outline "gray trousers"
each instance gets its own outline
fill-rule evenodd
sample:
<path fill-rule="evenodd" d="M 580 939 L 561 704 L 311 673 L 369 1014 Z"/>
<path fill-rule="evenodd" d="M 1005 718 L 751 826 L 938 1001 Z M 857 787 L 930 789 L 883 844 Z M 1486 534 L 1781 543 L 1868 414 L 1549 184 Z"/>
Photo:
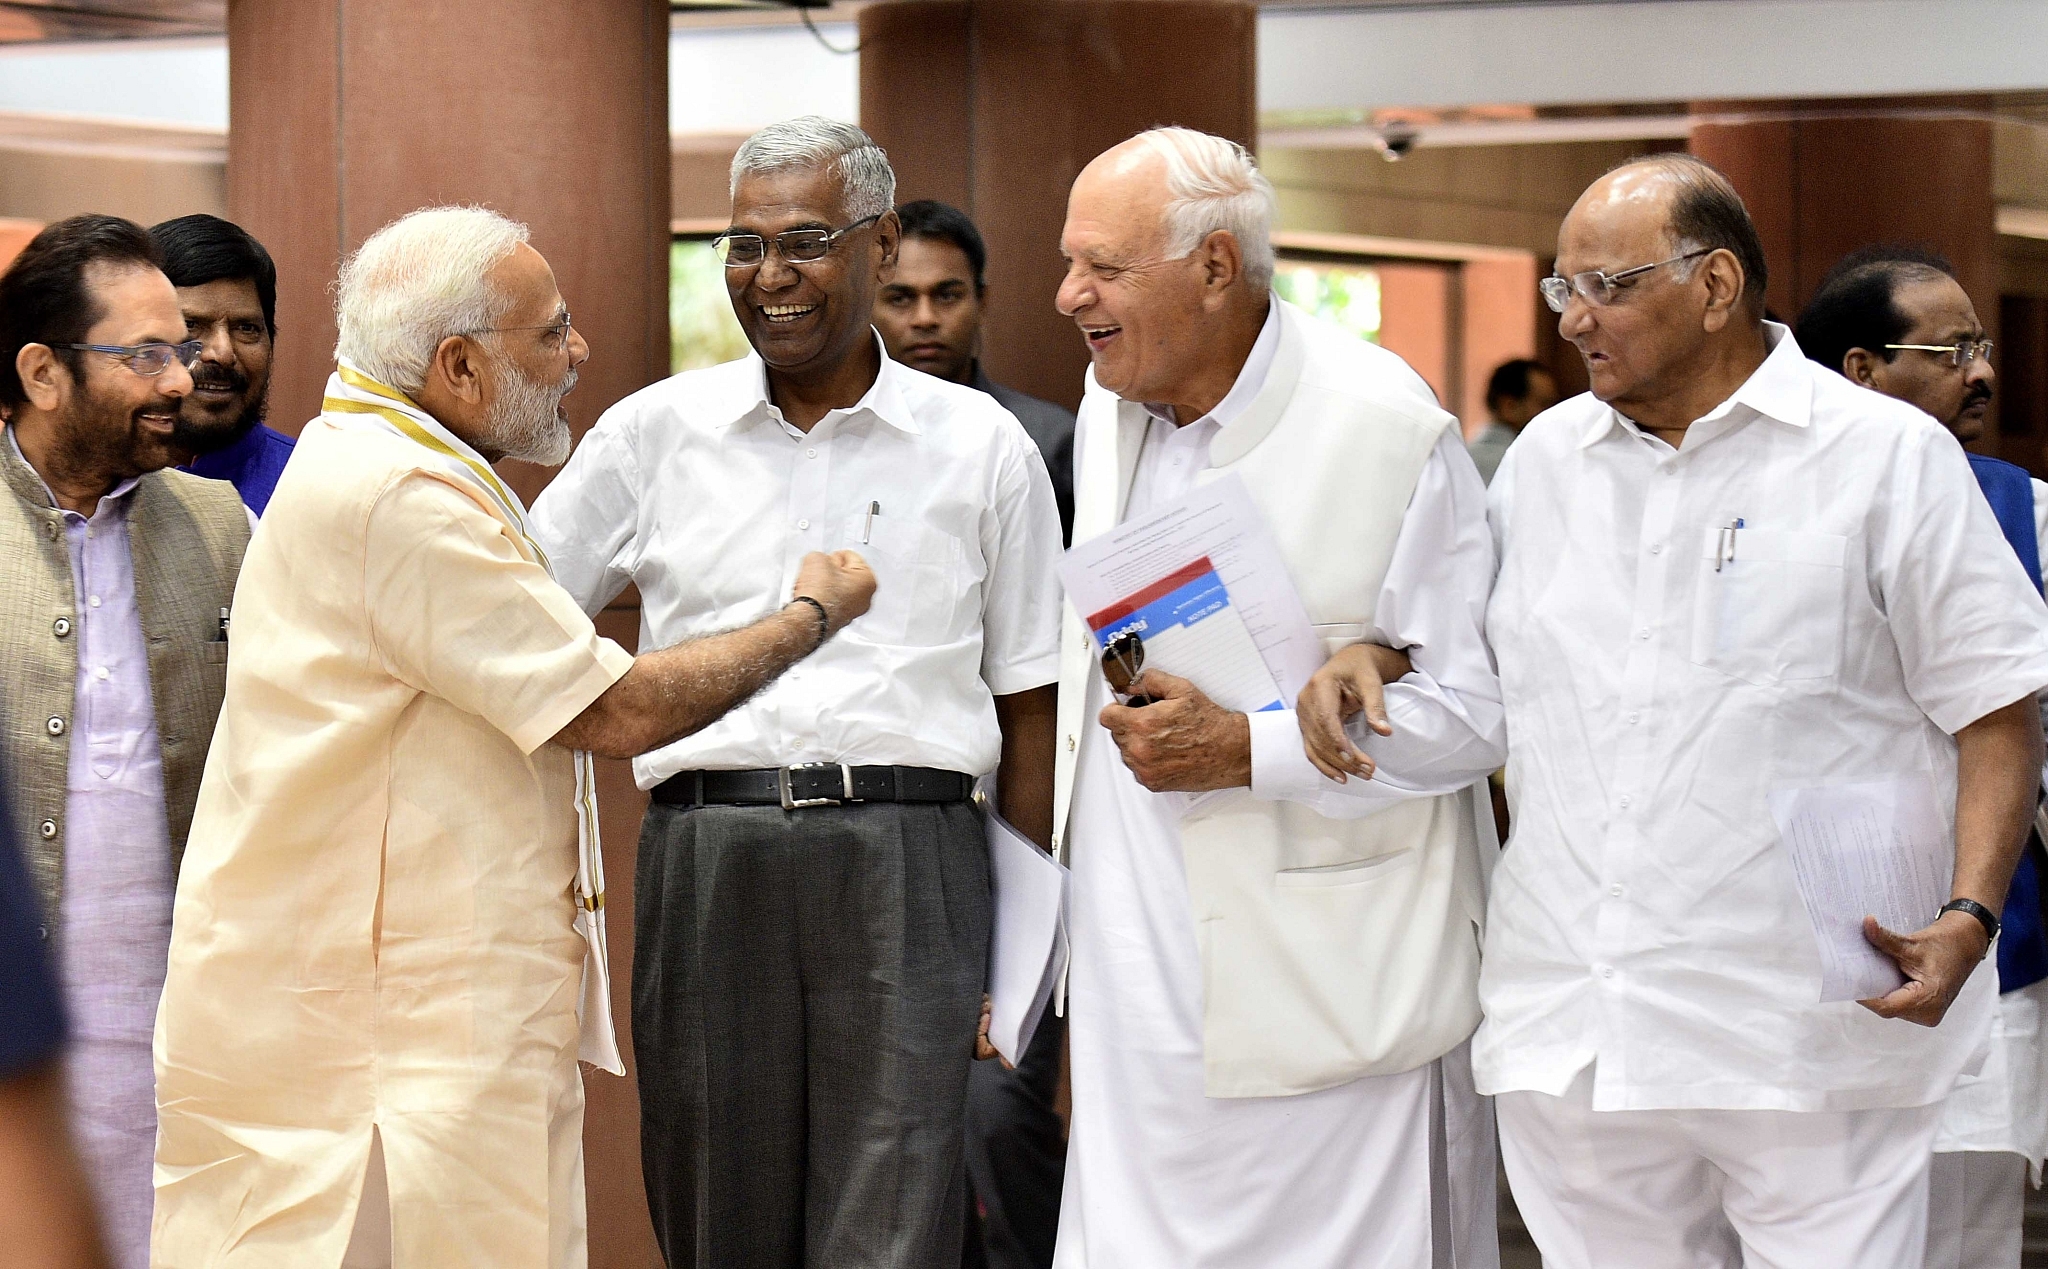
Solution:
<path fill-rule="evenodd" d="M 641 1100 L 644 1175 L 657 1239 L 671 1269 L 955 1269 L 960 1262 L 964 1198 L 963 1105 L 985 974 L 992 911 L 981 813 L 968 804 L 871 804 L 786 811 L 776 807 L 715 807 L 682 811 L 656 803 L 642 826 L 636 893 L 633 1027 Z"/>

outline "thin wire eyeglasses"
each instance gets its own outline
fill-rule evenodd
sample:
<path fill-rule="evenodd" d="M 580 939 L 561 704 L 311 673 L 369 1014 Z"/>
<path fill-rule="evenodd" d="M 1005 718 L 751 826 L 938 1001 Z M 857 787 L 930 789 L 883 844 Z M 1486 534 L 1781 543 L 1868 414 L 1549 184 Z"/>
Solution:
<path fill-rule="evenodd" d="M 1981 358 L 1989 365 L 1994 341 L 1989 339 L 1963 340 L 1957 345 L 1940 346 L 1919 344 L 1887 344 L 1883 346 L 1885 350 L 1914 350 L 1948 354 L 1949 364 L 1955 368 L 1966 368 L 1975 360 Z"/>
<path fill-rule="evenodd" d="M 534 330 L 548 332 L 561 339 L 565 339 L 573 326 L 572 316 L 565 309 L 557 319 L 549 323 L 541 325 L 493 328 L 483 328 L 462 332 L 464 336 L 488 333 L 501 333 Z"/>
<path fill-rule="evenodd" d="M 1539 280 L 1539 289 L 1550 310 L 1561 315 L 1568 305 L 1571 295 L 1576 293 L 1590 304 L 1600 306 L 1611 303 L 1614 295 L 1614 284 L 1643 273 L 1710 253 L 1717 248 L 1700 248 L 1666 260 L 1629 268 L 1613 274 L 1606 274 L 1596 270 L 1573 274 L 1569 279 L 1553 275 Z"/>
<path fill-rule="evenodd" d="M 78 343 L 61 343 L 50 346 L 57 349 L 98 352 L 122 360 L 133 373 L 143 377 L 158 377 L 175 360 L 189 370 L 199 360 L 204 348 L 203 341 L 191 340 L 178 343 L 151 342 L 130 346 L 118 346 Z"/>
<path fill-rule="evenodd" d="M 840 237 L 880 220 L 886 212 L 864 218 L 837 230 L 803 229 L 785 231 L 773 237 L 775 249 L 784 261 L 791 264 L 810 263 L 824 259 Z M 765 261 L 769 240 L 758 234 L 746 233 L 726 233 L 712 240 L 714 251 L 727 268 L 745 268 L 757 266 Z"/>

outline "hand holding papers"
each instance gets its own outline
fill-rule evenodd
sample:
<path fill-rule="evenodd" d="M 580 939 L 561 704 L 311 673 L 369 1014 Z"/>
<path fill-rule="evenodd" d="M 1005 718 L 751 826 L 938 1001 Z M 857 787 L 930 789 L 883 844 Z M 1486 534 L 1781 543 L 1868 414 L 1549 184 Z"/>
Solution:
<path fill-rule="evenodd" d="M 994 915 L 989 968 L 991 1015 L 987 1038 L 1013 1067 L 1021 1058 L 1067 965 L 1068 949 L 1064 916 L 1068 871 L 990 809 L 986 818 Z"/>
<path fill-rule="evenodd" d="M 1129 661 L 1184 677 L 1225 709 L 1247 713 L 1288 707 L 1324 658 L 1302 602 L 1291 586 L 1284 558 L 1239 476 L 1232 474 L 1200 487 L 1186 498 L 1151 515 L 1126 522 L 1068 552 L 1062 567 L 1062 580 L 1103 654 L 1124 647 L 1120 662 Z M 1127 650 L 1132 637 L 1141 647 Z"/>
<path fill-rule="evenodd" d="M 1914 775 L 1867 783 L 1772 792 L 1768 803 L 1791 858 L 1799 890 L 1814 928 L 1822 965 L 1822 1002 L 1880 998 L 1906 982 L 1897 965 L 1867 941 L 1863 932 L 1864 916 L 1873 915 L 1888 930 L 1910 932 L 1927 925 L 1950 892 L 1954 850 L 1945 821 L 1936 805 L 1932 782 L 1925 775 Z"/>

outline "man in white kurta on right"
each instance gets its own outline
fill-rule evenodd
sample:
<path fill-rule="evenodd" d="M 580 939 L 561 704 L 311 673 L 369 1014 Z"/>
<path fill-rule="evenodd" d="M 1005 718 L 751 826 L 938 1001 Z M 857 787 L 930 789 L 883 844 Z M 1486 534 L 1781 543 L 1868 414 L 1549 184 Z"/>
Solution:
<path fill-rule="evenodd" d="M 2048 608 L 2004 541 L 1956 440 L 1925 414 L 1812 363 L 1785 326 L 1765 320 L 1766 265 L 1756 229 L 1730 181 L 1696 157 L 1667 153 L 1625 163 L 1587 188 L 1564 221 L 1545 297 L 1587 365 L 1592 390 L 1537 417 L 1508 453 L 1488 493 L 1501 564 L 1487 618 L 1509 718 L 1511 835 L 1490 895 L 1474 1077 L 1496 1099 L 1506 1176 L 1549 1269 L 1921 1269 L 1928 1228 L 1929 1164 L 1945 1097 L 1986 1052 L 1997 982 L 1984 961 L 2033 809 L 2043 746 L 2034 696 L 2048 681 Z M 1884 996 L 1824 1003 L 1821 952 L 1771 806 L 1773 793 L 1847 786 L 1927 802 L 1954 877 L 1945 894 L 1888 930 L 1866 914 L 1860 934 L 1905 980 Z M 1913 831 L 1873 808 L 1876 833 Z M 1862 852 L 1844 830 L 1844 868 Z"/>
<path fill-rule="evenodd" d="M 1292 710 L 1230 713 L 1185 680 L 1148 670 L 1133 688 L 1158 700 L 1135 708 L 1113 698 L 1079 619 L 1070 612 L 1063 642 L 1055 832 L 1074 870 L 1070 1015 L 1074 1115 L 1055 1264 L 1061 1269 L 1404 1269 L 1496 1266 L 1492 1112 L 1472 1088 L 1466 1042 L 1478 1020 L 1476 982 L 1484 861 L 1494 850 L 1483 782 L 1503 754 L 1502 707 L 1481 628 L 1494 557 L 1483 516 L 1484 490 L 1452 418 L 1401 359 L 1279 300 L 1270 290 L 1272 189 L 1240 146 L 1186 129 L 1155 129 L 1105 152 L 1075 182 L 1061 246 L 1070 266 L 1057 303 L 1085 334 L 1094 366 L 1079 420 L 1076 542 L 1166 507 L 1207 481 L 1237 474 L 1270 528 L 1324 645 L 1379 644 L 1390 734 L 1365 741 L 1380 770 L 1369 779 L 1327 778 L 1308 763 Z"/>

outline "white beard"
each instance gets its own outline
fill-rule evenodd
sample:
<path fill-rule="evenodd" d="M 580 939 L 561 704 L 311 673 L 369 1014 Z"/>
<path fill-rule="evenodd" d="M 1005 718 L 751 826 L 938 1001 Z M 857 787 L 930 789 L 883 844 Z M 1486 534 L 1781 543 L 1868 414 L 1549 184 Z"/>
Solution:
<path fill-rule="evenodd" d="M 494 399 L 487 415 L 485 430 L 489 447 L 508 457 L 552 468 L 566 461 L 573 447 L 569 425 L 558 413 L 560 402 L 576 383 L 578 374 L 573 369 L 558 386 L 551 388 L 528 380 L 518 368 L 505 361 L 495 370 Z"/>

